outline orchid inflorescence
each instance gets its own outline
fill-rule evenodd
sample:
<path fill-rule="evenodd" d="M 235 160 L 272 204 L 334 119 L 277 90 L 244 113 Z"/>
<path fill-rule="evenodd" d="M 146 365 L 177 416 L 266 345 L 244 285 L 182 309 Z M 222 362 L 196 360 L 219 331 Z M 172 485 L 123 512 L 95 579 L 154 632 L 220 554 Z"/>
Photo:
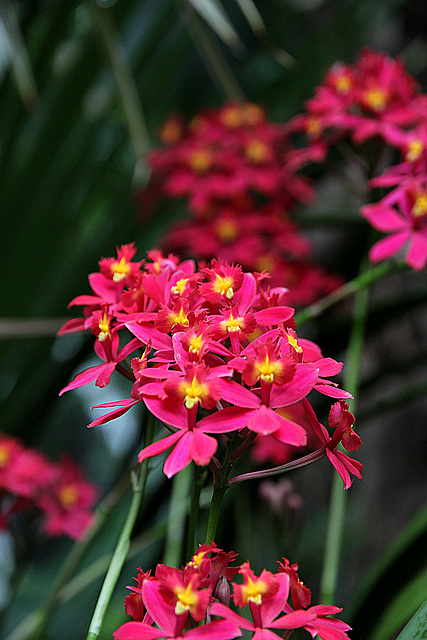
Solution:
<path fill-rule="evenodd" d="M 65 535 L 77 540 L 83 537 L 94 521 L 92 510 L 98 494 L 96 487 L 85 479 L 80 468 L 70 457 L 63 457 L 59 462 L 52 462 L 36 449 L 25 447 L 19 439 L 0 433 L 0 529 L 8 530 L 15 525 L 16 516 L 23 513 L 43 514 L 42 526 L 45 533 L 51 536 Z"/>
<path fill-rule="evenodd" d="M 305 104 L 305 112 L 284 123 L 268 122 L 264 108 L 254 103 L 228 104 L 217 110 L 207 109 L 199 113 L 186 125 L 179 116 L 172 115 L 159 134 L 165 146 L 152 152 L 148 156 L 152 177 L 148 190 L 140 195 L 143 210 L 149 195 L 157 201 L 161 195 L 170 199 L 185 198 L 192 216 L 191 220 L 175 223 L 163 239 L 163 248 L 184 257 L 200 259 L 220 258 L 229 261 L 238 261 L 246 270 L 269 270 L 274 284 L 287 286 L 292 304 L 305 305 L 330 292 L 341 283 L 338 277 L 327 273 L 312 261 L 312 247 L 290 215 L 297 204 L 309 204 L 315 196 L 314 183 L 302 172 L 308 165 L 329 163 L 331 149 L 343 153 L 343 142 L 359 147 L 369 139 L 378 143 L 378 158 L 392 149 L 398 154 L 397 163 L 385 169 L 381 175 L 366 175 L 360 188 L 368 195 L 369 188 L 393 188 L 375 204 L 365 204 L 360 212 L 378 231 L 390 234 L 373 245 L 369 258 L 376 263 L 404 250 L 406 263 L 415 270 L 423 270 L 427 261 L 427 100 L 415 80 L 406 70 L 402 62 L 366 48 L 354 65 L 336 63 L 327 73 L 324 81 Z M 346 163 L 349 154 L 344 152 L 342 160 Z"/>
<path fill-rule="evenodd" d="M 310 606 L 311 593 L 298 576 L 298 564 L 292 564 L 285 558 L 280 562 L 276 574 L 264 569 L 258 577 L 247 562 L 239 566 L 229 566 L 236 558 L 235 552 L 225 553 L 213 543 L 206 545 L 201 545 L 192 558 L 181 570 L 164 565 L 158 565 L 154 576 L 139 569 L 135 587 L 128 587 L 132 593 L 125 598 L 125 610 L 133 618 L 121 626 L 114 634 L 115 640 L 147 640 L 157 638 L 198 640 L 202 638 L 214 638 L 218 640 L 228 640 L 242 636 L 242 630 L 251 631 L 257 640 L 271 640 L 287 637 L 284 632 L 292 633 L 296 628 L 304 628 L 313 638 L 318 635 L 325 640 L 348 640 L 347 632 L 351 628 L 345 623 L 331 616 L 343 610 L 337 607 L 325 605 Z M 235 606 L 241 608 L 249 607 L 251 619 L 242 616 L 235 611 Z"/>
<path fill-rule="evenodd" d="M 417 82 L 407 71 L 401 61 L 366 48 L 354 65 L 335 64 L 327 74 L 324 82 L 316 89 L 314 97 L 306 101 L 306 113 L 295 118 L 288 125 L 289 132 L 304 131 L 308 144 L 296 154 L 304 158 L 317 156 L 319 161 L 323 161 L 331 147 L 346 138 L 357 144 L 374 139 L 383 143 L 383 150 L 391 147 L 397 151 L 397 163 L 385 169 L 382 174 L 373 176 L 368 183 L 371 188 L 393 188 L 376 203 L 363 206 L 360 212 L 376 230 L 390 234 L 373 245 L 369 254 L 372 262 L 383 260 L 405 249 L 405 262 L 414 270 L 422 270 L 427 262 L 427 95 L 421 92 Z"/>
<path fill-rule="evenodd" d="M 318 457 L 327 455 L 343 480 L 345 488 L 351 485 L 350 473 L 361 478 L 361 465 L 336 448 L 340 441 L 347 450 L 357 449 L 361 441 L 352 430 L 354 420 L 345 401 L 352 396 L 328 378 L 341 372 L 342 365 L 331 358 L 324 358 L 315 342 L 298 338 L 295 330 L 294 309 L 285 305 L 287 292 L 283 287 L 270 287 L 268 274 L 243 272 L 241 267 L 216 260 L 198 270 L 194 261 L 179 262 L 172 254 L 165 258 L 159 251 L 148 252 L 148 261 L 131 261 L 137 251 L 132 244 L 118 248 L 117 257 L 100 260 L 100 271 L 89 276 L 93 294 L 76 297 L 70 304 L 84 306 L 84 318 L 69 320 L 61 330 L 60 334 L 90 329 L 96 338 L 94 350 L 103 362 L 78 374 L 60 393 L 94 382 L 104 388 L 117 368 L 134 382 L 130 398 L 97 405 L 115 409 L 90 423 L 90 427 L 103 424 L 124 414 L 136 404 L 141 403 L 168 428 L 170 434 L 139 452 L 139 462 L 158 455 L 173 447 L 164 464 L 164 473 L 170 478 L 193 461 L 200 466 L 210 465 L 217 482 L 220 464 L 216 457 L 219 436 L 228 441 L 233 440 L 238 452 L 257 436 L 271 436 L 280 442 L 295 447 L 306 447 L 308 435 L 318 444 Z M 338 400 L 330 410 L 329 424 L 334 431 L 332 436 L 319 422 L 306 396 L 313 390 Z M 122 362 L 132 356 L 129 369 Z"/>
<path fill-rule="evenodd" d="M 142 215 L 146 215 L 147 199 L 157 201 L 162 196 L 170 199 L 185 198 L 192 219 L 174 223 L 162 241 L 162 249 L 180 256 L 206 260 L 217 258 L 230 262 L 236 261 L 247 271 L 269 270 L 274 285 L 286 286 L 289 290 L 289 301 L 293 304 L 303 305 L 329 293 L 341 283 L 341 279 L 328 273 L 311 259 L 312 247 L 289 214 L 297 204 L 310 202 L 315 194 L 309 179 L 300 172 L 301 168 L 317 158 L 307 156 L 304 163 L 294 161 L 295 148 L 284 124 L 268 122 L 264 108 L 255 104 L 227 104 L 219 109 L 206 109 L 199 113 L 186 125 L 181 118 L 173 115 L 161 130 L 160 137 L 166 146 L 152 151 L 147 158 L 151 172 L 151 181 L 147 189 L 139 193 Z"/>

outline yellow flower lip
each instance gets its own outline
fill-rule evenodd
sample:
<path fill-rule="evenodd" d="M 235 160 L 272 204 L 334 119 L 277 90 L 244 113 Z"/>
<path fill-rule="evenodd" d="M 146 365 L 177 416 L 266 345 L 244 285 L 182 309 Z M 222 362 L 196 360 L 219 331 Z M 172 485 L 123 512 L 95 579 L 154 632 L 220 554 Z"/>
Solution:
<path fill-rule="evenodd" d="M 203 335 L 201 334 L 197 336 L 194 336 L 190 339 L 189 350 L 190 353 L 195 353 L 199 354 L 201 350 L 204 340 Z"/>
<path fill-rule="evenodd" d="M 181 385 L 182 392 L 185 394 L 184 401 L 185 407 L 188 409 L 192 409 L 195 405 L 197 403 L 208 395 L 209 392 L 208 387 L 206 384 L 200 382 L 195 375 L 189 385 L 187 382 L 182 382 Z"/>
<path fill-rule="evenodd" d="M 111 265 L 111 270 L 113 274 L 113 281 L 118 282 L 130 275 L 131 270 L 131 266 L 123 256 L 119 262 L 113 262 Z"/>
<path fill-rule="evenodd" d="M 427 213 L 427 193 L 421 193 L 417 195 L 411 211 L 413 216 L 417 218 L 424 217 Z"/>
<path fill-rule="evenodd" d="M 351 78 L 348 74 L 343 73 L 343 74 L 338 76 L 335 80 L 334 84 L 336 89 L 339 93 L 344 94 L 348 93 L 351 89 L 353 84 Z"/>
<path fill-rule="evenodd" d="M 240 331 L 242 323 L 242 318 L 239 317 L 235 318 L 231 312 L 230 315 L 228 319 L 221 322 L 221 325 L 225 325 L 223 326 L 230 332 L 236 332 Z"/>
<path fill-rule="evenodd" d="M 193 591 L 192 587 L 192 583 L 189 583 L 186 588 L 180 587 L 176 588 L 175 593 L 177 597 L 177 601 L 175 607 L 175 613 L 178 615 L 190 610 L 196 606 L 198 601 L 198 597 L 197 593 Z"/>
<path fill-rule="evenodd" d="M 308 119 L 306 128 L 306 132 L 309 137 L 315 137 L 319 135 L 322 131 L 322 127 L 319 118 L 313 116 Z"/>
<path fill-rule="evenodd" d="M 213 164 L 213 155 L 209 149 L 201 149 L 193 152 L 189 159 L 189 165 L 195 172 L 200 173 L 204 173 L 208 172 L 211 168 Z"/>
<path fill-rule="evenodd" d="M 0 467 L 5 467 L 8 462 L 10 458 L 10 454 L 8 450 L 4 447 L 1 447 L 0 445 Z"/>
<path fill-rule="evenodd" d="M 418 139 L 412 139 L 408 144 L 408 148 L 405 157 L 407 161 L 412 162 L 418 160 L 424 150 L 424 146 L 422 140 Z"/>
<path fill-rule="evenodd" d="M 261 605 L 262 603 L 262 596 L 266 593 L 268 589 L 268 585 L 262 580 L 258 580 L 254 581 L 248 576 L 248 581 L 246 585 L 243 585 L 242 589 L 242 593 L 243 597 L 246 602 L 253 602 L 254 604 Z"/>
<path fill-rule="evenodd" d="M 182 294 L 189 279 L 190 278 L 182 278 L 176 282 L 174 286 L 171 287 L 171 289 L 172 293 L 182 295 Z"/>
<path fill-rule="evenodd" d="M 270 155 L 270 151 L 268 146 L 264 142 L 260 140 L 254 139 L 246 146 L 246 157 L 252 162 L 257 163 L 261 163 L 265 162 L 269 159 Z"/>
<path fill-rule="evenodd" d="M 388 96 L 386 91 L 378 87 L 372 88 L 366 90 L 363 97 L 366 104 L 372 109 L 377 112 L 384 111 L 387 105 Z"/>
<path fill-rule="evenodd" d="M 228 299 L 234 298 L 233 282 L 232 278 L 228 277 L 222 278 L 220 275 L 216 274 L 216 279 L 213 286 L 214 291 L 223 295 Z"/>
<path fill-rule="evenodd" d="M 98 335 L 98 339 L 101 343 L 102 342 L 108 338 L 111 338 L 111 335 L 109 321 L 108 317 L 106 313 L 105 312 L 103 318 L 101 321 L 98 326 L 100 331 Z"/>
<path fill-rule="evenodd" d="M 279 372 L 282 368 L 281 363 L 276 361 L 270 361 L 269 354 L 266 354 L 264 361 L 255 363 L 255 368 L 259 374 L 259 376 L 264 382 L 273 383 L 274 381 L 275 374 Z"/>
<path fill-rule="evenodd" d="M 218 237 L 221 241 L 226 243 L 234 241 L 238 235 L 239 231 L 237 223 L 233 220 L 221 220 L 217 223 L 215 231 Z"/>
<path fill-rule="evenodd" d="M 59 498 L 61 503 L 63 507 L 68 508 L 72 507 L 73 505 L 77 503 L 79 495 L 77 489 L 73 486 L 69 485 L 61 488 L 59 494 Z"/>
<path fill-rule="evenodd" d="M 173 311 L 170 315 L 174 326 L 177 324 L 185 326 L 189 326 L 189 320 L 183 308 L 181 308 L 179 312 L 180 313 L 173 313 Z"/>

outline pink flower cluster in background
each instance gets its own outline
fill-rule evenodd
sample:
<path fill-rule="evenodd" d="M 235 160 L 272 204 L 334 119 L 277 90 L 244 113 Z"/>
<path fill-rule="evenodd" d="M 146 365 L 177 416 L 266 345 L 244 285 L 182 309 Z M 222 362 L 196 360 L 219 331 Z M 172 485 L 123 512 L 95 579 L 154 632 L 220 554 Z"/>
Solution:
<path fill-rule="evenodd" d="M 383 173 L 371 179 L 369 183 L 372 188 L 391 189 L 379 202 L 362 207 L 361 213 L 377 231 L 389 234 L 371 247 L 370 258 L 374 263 L 396 254 L 404 249 L 406 263 L 415 270 L 423 270 L 427 261 L 427 96 L 420 91 L 416 81 L 405 69 L 400 60 L 391 58 L 368 49 L 364 49 L 355 65 L 335 64 L 328 73 L 323 84 L 316 89 L 314 97 L 306 102 L 306 113 L 291 120 L 287 128 L 290 133 L 304 133 L 306 137 L 306 146 L 295 153 L 296 160 L 316 157 L 318 161 L 323 161 L 331 147 L 344 138 L 348 138 L 354 143 L 359 144 L 369 139 L 382 143 L 383 151 L 388 146 L 396 149 L 397 163 L 385 169 Z"/>
<path fill-rule="evenodd" d="M 272 640 L 282 638 L 284 631 L 304 628 L 314 639 L 317 635 L 326 640 L 349 640 L 346 632 L 351 629 L 346 623 L 331 617 L 341 611 L 339 607 L 322 605 L 311 606 L 311 593 L 298 577 L 298 565 L 289 563 L 284 557 L 275 574 L 264 569 L 258 577 L 247 562 L 239 566 L 230 566 L 237 556 L 232 552 L 227 554 L 213 543 L 199 547 L 192 560 L 180 569 L 158 564 L 154 577 L 140 569 L 136 579 L 137 587 L 129 587 L 132 593 L 125 599 L 125 610 L 133 618 L 114 632 L 115 640 L 179 639 L 184 636 L 188 639 L 211 638 L 218 640 L 228 640 L 242 636 L 242 629 L 253 633 L 252 637 L 258 640 Z M 249 608 L 251 617 L 242 617 L 235 608 Z"/>
<path fill-rule="evenodd" d="M 228 104 L 217 110 L 205 110 L 198 114 L 186 126 L 180 117 L 173 115 L 160 132 L 166 146 L 151 153 L 148 159 L 153 174 L 148 190 L 140 195 L 142 208 L 148 200 L 156 201 L 161 197 L 186 199 L 193 219 L 174 224 L 164 239 L 163 248 L 184 258 L 236 260 L 249 271 L 269 270 L 273 283 L 288 287 L 292 304 L 305 305 L 329 293 L 340 284 L 340 280 L 313 263 L 311 247 L 290 215 L 296 204 L 310 202 L 314 195 L 313 184 L 301 172 L 308 164 L 325 162 L 330 149 L 345 141 L 358 145 L 372 139 L 379 143 L 378 156 L 387 148 L 396 149 L 397 163 L 387 168 L 382 175 L 367 180 L 372 188 L 393 188 L 380 202 L 362 207 L 361 213 L 376 229 L 388 235 L 373 246 L 369 257 L 375 263 L 404 250 L 407 264 L 417 270 L 423 269 L 427 261 L 427 128 L 426 123 L 427 99 L 401 61 L 365 48 L 354 65 L 338 63 L 332 67 L 315 93 L 305 104 L 305 112 L 282 125 L 268 122 L 263 108 L 254 104 Z"/>
<path fill-rule="evenodd" d="M 185 197 L 193 219 L 174 224 L 162 242 L 162 249 L 188 259 L 207 260 L 218 258 L 229 262 L 236 261 L 245 269 L 252 271 L 269 271 L 273 283 L 288 287 L 290 291 L 289 298 L 295 304 L 304 305 L 328 293 L 341 283 L 340 279 L 327 273 L 311 260 L 311 246 L 289 214 L 297 203 L 309 203 L 314 193 L 308 178 L 296 172 L 304 164 L 316 160 L 316 155 L 306 154 L 305 162 L 295 162 L 294 155 L 296 151 L 284 126 L 267 121 L 264 109 L 258 105 L 248 104 L 228 104 L 218 110 L 206 110 L 198 114 L 185 126 L 180 118 L 173 116 L 163 127 L 161 137 L 167 146 L 152 152 L 148 157 L 152 175 L 148 192 L 140 194 L 143 208 L 148 196 L 155 200 L 162 195 L 172 199 Z"/>
<path fill-rule="evenodd" d="M 0 528 L 8 529 L 16 516 L 23 511 L 34 510 L 43 514 L 43 527 L 46 533 L 51 536 L 66 535 L 74 539 L 80 539 L 93 521 L 92 509 L 97 497 L 97 488 L 85 479 L 79 467 L 69 458 L 64 457 L 60 462 L 52 463 L 41 453 L 33 449 L 27 448 L 16 438 L 0 434 Z"/>
<path fill-rule="evenodd" d="M 241 267 L 216 260 L 199 270 L 192 260 L 181 262 L 172 255 L 165 257 L 158 251 L 149 252 L 147 261 L 133 261 L 136 251 L 134 245 L 125 245 L 118 249 L 117 257 L 100 260 L 100 271 L 89 275 L 92 294 L 79 296 L 69 304 L 84 306 L 84 318 L 67 321 L 60 333 L 91 330 L 95 337 L 95 351 L 101 362 L 77 375 L 60 393 L 94 382 L 104 388 L 109 382 L 113 371 L 117 369 L 133 382 L 130 398 L 97 405 L 114 409 L 93 421 L 89 426 L 100 425 L 121 416 L 140 402 L 167 427 L 169 434 L 139 452 L 139 462 L 172 449 L 164 464 L 164 473 L 170 478 L 193 461 L 200 466 L 210 465 L 215 476 L 220 466 L 215 454 L 223 441 L 236 433 L 247 446 L 258 436 L 270 436 L 279 443 L 305 448 L 309 443 L 327 456 L 342 478 L 346 489 L 351 483 L 350 474 L 361 477 L 362 465 L 335 448 L 341 442 L 347 450 L 357 449 L 361 441 L 352 430 L 353 419 L 344 400 L 352 396 L 329 379 L 341 371 L 342 365 L 331 358 L 324 358 L 318 346 L 296 336 L 293 307 L 287 306 L 287 290 L 283 287 L 271 287 L 267 274 L 244 272 Z M 338 400 L 331 410 L 330 426 L 333 430 L 332 438 L 319 422 L 307 398 L 312 390 Z M 129 368 L 123 362 L 132 355 Z"/>

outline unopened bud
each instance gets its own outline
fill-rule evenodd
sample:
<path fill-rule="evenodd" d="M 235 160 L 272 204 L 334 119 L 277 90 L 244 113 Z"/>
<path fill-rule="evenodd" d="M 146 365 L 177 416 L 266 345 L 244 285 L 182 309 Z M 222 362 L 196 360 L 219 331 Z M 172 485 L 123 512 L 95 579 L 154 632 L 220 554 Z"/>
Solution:
<path fill-rule="evenodd" d="M 214 596 L 223 604 L 228 607 L 230 603 L 231 594 L 230 591 L 230 586 L 227 580 L 223 574 L 218 580 L 214 593 Z"/>

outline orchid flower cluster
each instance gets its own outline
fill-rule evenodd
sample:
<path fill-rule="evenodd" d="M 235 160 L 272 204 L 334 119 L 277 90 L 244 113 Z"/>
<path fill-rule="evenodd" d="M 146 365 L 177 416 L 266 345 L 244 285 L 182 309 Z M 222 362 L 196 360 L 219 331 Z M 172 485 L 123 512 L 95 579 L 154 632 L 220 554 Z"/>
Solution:
<path fill-rule="evenodd" d="M 80 469 L 71 458 L 65 457 L 58 462 L 52 463 L 39 451 L 24 446 L 19 439 L 0 434 L 0 529 L 9 529 L 18 515 L 24 512 L 36 511 L 43 514 L 43 529 L 50 536 L 66 535 L 74 539 L 82 538 L 93 522 L 92 509 L 97 498 L 97 488 L 84 478 Z"/>
<path fill-rule="evenodd" d="M 422 270 L 427 264 L 427 96 L 420 91 L 417 82 L 405 69 L 400 60 L 391 58 L 368 49 L 364 49 L 355 65 L 335 64 L 328 73 L 323 84 L 316 89 L 314 97 L 306 102 L 306 113 L 295 118 L 288 124 L 288 132 L 293 133 L 303 132 L 306 136 L 306 146 L 295 155 L 303 162 L 309 157 L 321 162 L 325 159 L 330 148 L 346 137 L 356 144 L 373 139 L 383 141 L 383 149 L 393 148 L 397 156 L 397 163 L 386 168 L 383 173 L 372 178 L 369 182 L 371 188 L 392 189 L 379 202 L 362 206 L 361 213 L 375 229 L 388 235 L 374 244 L 370 252 L 371 262 L 378 262 L 405 250 L 405 261 L 413 269 Z"/>
<path fill-rule="evenodd" d="M 94 382 L 104 388 L 116 368 L 133 382 L 130 398 L 97 405 L 97 407 L 114 407 L 113 411 L 95 419 L 89 426 L 101 425 L 122 415 L 140 402 L 169 430 L 169 435 L 145 447 L 138 455 L 139 462 L 163 453 L 172 448 L 162 469 L 169 479 L 192 462 L 200 466 L 210 466 L 216 483 L 223 483 L 222 466 L 216 456 L 221 444 L 233 441 L 232 461 L 236 461 L 242 451 L 258 436 L 270 436 L 279 442 L 297 448 L 306 447 L 309 435 L 316 448 L 303 463 L 327 456 L 340 475 L 346 489 L 351 485 L 351 475 L 361 478 L 362 465 L 335 447 L 340 443 L 349 451 L 359 448 L 360 440 L 352 429 L 354 419 L 344 400 L 352 396 L 328 378 L 341 372 L 342 363 L 323 357 L 316 343 L 298 337 L 295 330 L 294 309 L 286 305 L 287 290 L 282 287 L 270 287 L 268 274 L 244 272 L 241 267 L 216 260 L 198 270 L 194 261 L 181 262 L 172 255 L 165 257 L 158 251 L 148 252 L 148 261 L 133 261 L 136 251 L 132 243 L 118 248 L 117 257 L 99 261 L 100 271 L 89 275 L 92 294 L 78 296 L 69 305 L 84 305 L 84 317 L 67 321 L 60 333 L 91 330 L 95 337 L 95 352 L 103 362 L 78 374 L 60 393 Z M 329 419 L 332 434 L 319 422 L 307 396 L 312 390 L 338 400 L 331 408 Z M 129 368 L 123 362 L 132 356 Z"/>
<path fill-rule="evenodd" d="M 227 640 L 242 636 L 242 630 L 250 631 L 256 640 L 286 639 L 296 628 L 304 628 L 313 638 L 318 635 L 325 640 L 348 640 L 347 631 L 351 629 L 347 624 L 331 616 L 341 611 L 339 607 L 323 605 L 310 606 L 311 593 L 298 577 L 298 565 L 292 564 L 285 558 L 279 564 L 277 574 L 264 569 L 258 577 L 247 562 L 239 566 L 229 566 L 236 558 L 235 552 L 225 553 L 213 543 L 200 546 L 190 561 L 181 570 L 164 565 L 158 565 L 154 576 L 139 569 L 136 587 L 129 587 L 132 593 L 125 598 L 125 610 L 134 620 L 125 623 L 113 633 L 115 640 L 179 639 L 183 636 L 189 640 L 208 638 Z M 235 607 L 242 609 L 248 606 L 252 620 L 242 616 L 235 611 Z M 231 606 L 231 587 L 234 606 Z M 240 581 L 233 580 L 237 574 Z"/>
<path fill-rule="evenodd" d="M 379 202 L 362 206 L 361 213 L 376 230 L 390 234 L 375 243 L 370 252 L 371 262 L 382 261 L 407 247 L 405 261 L 415 270 L 423 270 L 427 261 L 427 130 L 426 125 L 427 99 L 400 61 L 365 48 L 354 65 L 336 63 L 305 105 L 306 112 L 283 124 L 268 123 L 264 110 L 256 104 L 229 104 L 218 110 L 206 110 L 198 114 L 185 127 L 182 119 L 174 114 L 164 126 L 159 135 L 166 146 L 151 153 L 148 158 L 152 173 L 152 183 L 147 191 L 156 199 L 161 194 L 169 198 L 186 198 L 193 220 L 175 223 L 165 238 L 162 247 L 181 256 L 207 260 L 216 257 L 229 261 L 237 260 L 247 270 L 269 270 L 273 283 L 288 286 L 291 304 L 306 305 L 334 290 L 341 282 L 338 277 L 328 274 L 311 260 L 311 247 L 289 215 L 297 203 L 310 203 L 315 193 L 312 183 L 301 171 L 309 164 L 326 162 L 330 148 L 338 148 L 346 140 L 357 146 L 371 139 L 383 141 L 383 149 L 396 149 L 399 156 L 397 163 L 369 181 L 370 188 L 393 188 Z M 301 136 L 306 137 L 301 147 Z"/>
<path fill-rule="evenodd" d="M 311 246 L 289 214 L 297 203 L 309 203 L 315 194 L 308 178 L 298 172 L 303 163 L 294 161 L 295 150 L 285 126 L 267 121 L 264 109 L 257 104 L 228 104 L 218 110 L 206 110 L 196 115 L 186 126 L 178 116 L 172 116 L 159 133 L 166 146 L 149 153 L 148 160 L 152 175 L 148 190 L 139 195 L 145 212 L 147 198 L 157 200 L 161 194 L 170 199 L 185 198 L 192 216 L 192 220 L 173 224 L 162 243 L 163 251 L 201 260 L 209 260 L 215 257 L 230 262 L 236 261 L 249 271 L 268 270 L 272 275 L 272 284 L 288 286 L 291 304 L 305 305 L 330 292 L 342 282 L 339 278 L 328 273 L 311 260 Z M 317 160 L 307 154 L 305 164 Z"/>

